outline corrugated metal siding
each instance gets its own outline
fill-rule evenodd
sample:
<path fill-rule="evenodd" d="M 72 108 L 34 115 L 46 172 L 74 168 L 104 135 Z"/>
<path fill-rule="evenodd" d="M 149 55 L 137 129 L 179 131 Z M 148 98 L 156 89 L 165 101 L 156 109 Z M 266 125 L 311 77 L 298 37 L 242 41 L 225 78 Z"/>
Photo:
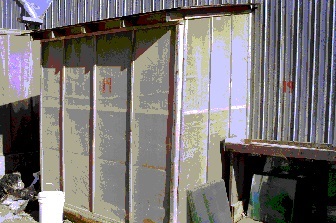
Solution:
<path fill-rule="evenodd" d="M 250 137 L 254 139 L 277 140 L 324 143 L 332 143 L 336 146 L 335 127 L 335 70 L 336 66 L 335 55 L 335 40 L 336 1 L 306 1 L 302 0 L 290 1 L 276 1 L 266 0 L 254 14 L 253 40 L 252 51 L 253 55 L 252 84 L 251 98 L 252 102 L 251 113 Z M 295 84 L 291 93 L 288 84 L 284 90 L 285 82 L 291 81 Z"/>
<path fill-rule="evenodd" d="M 92 1 L 86 0 L 54 0 L 44 15 L 44 20 L 43 29 L 49 29 L 59 27 L 100 20 L 110 18 L 120 17 L 142 13 L 164 10 L 180 7 L 197 6 L 209 5 L 228 4 L 244 4 L 251 3 L 253 0 L 96 0 Z M 57 14 L 56 18 L 50 19 L 53 15 Z M 59 15 L 61 15 L 63 19 L 58 19 Z M 64 14 L 68 15 L 64 18 Z"/>
<path fill-rule="evenodd" d="M 17 18 L 24 16 L 30 16 L 28 12 L 24 9 L 23 5 L 17 0 L 1 0 L 0 3 L 0 29 L 16 29 L 25 30 L 25 25 L 17 21 Z"/>

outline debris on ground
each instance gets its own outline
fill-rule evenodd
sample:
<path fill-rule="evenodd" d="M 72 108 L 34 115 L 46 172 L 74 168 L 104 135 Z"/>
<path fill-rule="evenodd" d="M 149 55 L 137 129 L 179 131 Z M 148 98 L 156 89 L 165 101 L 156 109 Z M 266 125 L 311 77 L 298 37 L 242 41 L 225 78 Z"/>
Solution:
<path fill-rule="evenodd" d="M 37 200 L 37 196 L 38 192 L 35 190 L 34 185 L 37 181 L 34 181 L 29 187 L 25 188 L 21 178 L 21 173 L 17 172 L 6 174 L 0 179 L 0 222 L 13 222 L 14 219 L 16 223 L 21 221 L 23 222 L 37 222 L 29 214 L 24 212 L 29 202 Z"/>
<path fill-rule="evenodd" d="M 40 172 L 33 173 L 34 179 L 30 186 L 25 188 L 21 178 L 21 173 L 17 172 L 13 172 L 15 173 L 6 174 L 0 178 L 0 221 L 5 223 L 10 222 L 39 223 L 39 209 L 38 196 L 37 196 L 40 191 L 40 187 L 38 182 L 40 178 Z M 73 223 L 66 219 L 65 218 L 64 223 Z"/>

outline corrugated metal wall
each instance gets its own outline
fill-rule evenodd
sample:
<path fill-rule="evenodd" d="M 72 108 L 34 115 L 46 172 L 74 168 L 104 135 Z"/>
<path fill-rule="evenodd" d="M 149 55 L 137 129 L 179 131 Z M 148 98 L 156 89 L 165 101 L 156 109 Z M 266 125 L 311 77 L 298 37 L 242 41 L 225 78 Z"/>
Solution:
<path fill-rule="evenodd" d="M 321 143 L 332 143 L 335 147 L 336 143 L 335 109 L 336 59 L 335 29 L 336 25 L 336 0 L 324 1 L 290 0 L 282 1 L 265 0 L 260 9 L 256 10 L 254 18 L 253 42 L 252 49 L 253 55 L 251 104 L 251 127 L 250 138 L 257 139 L 293 141 Z"/>
<path fill-rule="evenodd" d="M 157 11 L 181 7 L 212 5 L 225 4 L 244 4 L 251 3 L 251 0 L 53 0 L 50 6 L 44 16 L 44 20 L 43 29 L 49 29 L 57 27 L 72 25 L 79 23 L 101 20 L 103 19 L 121 17 L 136 14 Z"/>
<path fill-rule="evenodd" d="M 0 3 L 0 28 L 7 29 L 16 29 L 25 30 L 25 26 L 23 23 L 19 23 L 16 18 L 19 18 L 23 16 L 30 16 L 29 14 L 19 0 L 1 0 Z"/>

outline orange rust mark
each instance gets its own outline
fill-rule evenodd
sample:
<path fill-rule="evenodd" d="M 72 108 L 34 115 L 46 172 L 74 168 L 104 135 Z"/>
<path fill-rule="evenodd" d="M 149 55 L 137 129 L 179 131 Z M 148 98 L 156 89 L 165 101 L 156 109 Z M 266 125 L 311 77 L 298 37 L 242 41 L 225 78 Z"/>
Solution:
<path fill-rule="evenodd" d="M 102 93 L 105 93 L 106 91 L 106 85 L 108 86 L 109 92 L 110 94 L 112 91 L 112 78 L 104 78 L 102 82 Z"/>
<path fill-rule="evenodd" d="M 150 219 L 145 219 L 144 218 L 143 223 L 156 223 Z"/>
<path fill-rule="evenodd" d="M 166 171 L 166 168 L 164 167 L 158 167 L 146 164 L 143 164 L 142 167 L 153 169 L 161 170 Z"/>

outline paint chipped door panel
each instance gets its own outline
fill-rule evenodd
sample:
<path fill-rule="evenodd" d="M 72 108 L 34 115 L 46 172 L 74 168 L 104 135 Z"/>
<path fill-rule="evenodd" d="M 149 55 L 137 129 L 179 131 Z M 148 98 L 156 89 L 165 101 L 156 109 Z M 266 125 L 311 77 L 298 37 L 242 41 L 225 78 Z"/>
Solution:
<path fill-rule="evenodd" d="M 91 197 L 90 192 L 90 177 L 89 152 L 91 148 L 92 134 L 90 131 L 90 114 L 92 89 L 91 84 L 93 72 L 94 57 L 93 46 L 93 41 L 92 37 L 82 37 L 84 38 L 65 40 L 65 66 L 64 117 L 64 159 L 65 183 L 64 187 L 66 203 L 84 209 L 89 209 L 89 202 Z"/>
<path fill-rule="evenodd" d="M 163 27 L 154 29 L 138 30 L 135 33 L 135 40 L 133 90 L 133 112 L 131 120 L 132 140 L 131 148 L 132 158 L 132 191 L 133 195 L 132 204 L 134 222 L 143 222 L 144 219 L 150 219 L 156 222 L 169 222 L 169 208 L 170 178 L 170 157 L 172 130 L 172 108 L 173 102 L 174 80 L 173 72 L 174 66 L 174 44 L 175 34 L 174 27 Z"/>
<path fill-rule="evenodd" d="M 61 146 L 60 138 L 61 134 L 60 129 L 61 121 L 60 123 L 61 91 L 61 79 L 63 62 L 63 45 L 61 41 L 52 41 L 54 42 L 42 43 L 42 60 L 43 62 L 42 67 L 43 71 L 41 79 L 41 98 L 42 110 L 41 121 L 42 125 L 41 132 L 42 152 L 43 162 L 41 167 L 42 171 L 42 190 L 51 190 L 60 189 L 60 150 Z M 59 61 L 59 64 L 55 64 L 54 61 Z"/>
<path fill-rule="evenodd" d="M 186 40 L 184 52 L 185 63 L 184 72 L 185 74 L 183 86 L 182 126 L 182 133 L 181 138 L 182 144 L 180 160 L 180 174 L 179 178 L 184 180 L 179 180 L 179 209 L 181 213 L 178 216 L 180 222 L 185 222 L 187 210 L 186 190 L 192 187 L 206 183 L 207 165 L 208 124 L 209 89 L 210 53 L 210 30 L 211 18 L 203 18 L 201 19 L 195 19 L 187 20 L 185 24 Z"/>
<path fill-rule="evenodd" d="M 129 81 L 131 73 L 132 39 L 132 32 L 121 32 L 121 33 L 102 35 L 97 37 L 97 56 L 96 79 L 96 119 L 95 142 L 95 176 L 94 209 L 96 213 L 121 222 L 125 221 L 128 202 L 127 201 L 128 185 L 126 185 L 128 167 L 126 155 L 127 155 L 127 133 L 129 126 L 129 116 L 127 109 L 129 85 Z"/>

